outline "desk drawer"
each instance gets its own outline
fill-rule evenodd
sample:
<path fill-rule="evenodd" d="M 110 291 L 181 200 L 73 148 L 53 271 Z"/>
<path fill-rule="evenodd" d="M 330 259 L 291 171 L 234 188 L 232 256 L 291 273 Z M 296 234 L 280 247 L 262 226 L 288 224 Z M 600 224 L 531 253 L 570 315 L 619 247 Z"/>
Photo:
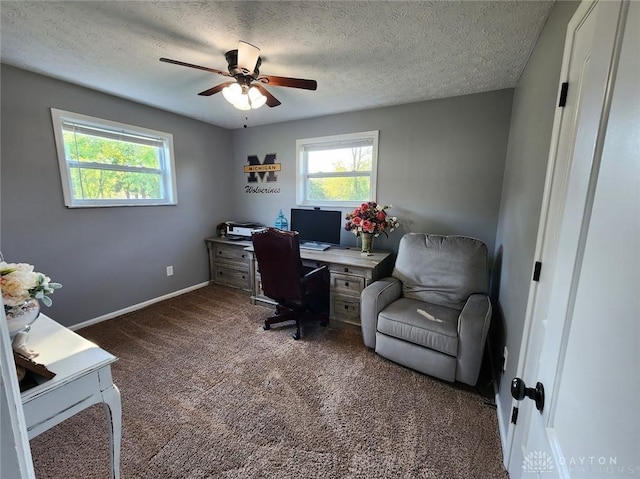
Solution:
<path fill-rule="evenodd" d="M 347 294 L 354 294 L 359 296 L 365 285 L 365 280 L 363 277 L 344 274 L 338 274 L 331 272 L 331 291 Z"/>
<path fill-rule="evenodd" d="M 353 324 L 360 324 L 360 297 L 354 297 L 337 294 L 331 294 L 330 315 L 332 320 L 333 319 L 346 322 Z"/>
<path fill-rule="evenodd" d="M 83 404 L 84 408 L 99 401 L 100 390 L 99 385 L 98 372 L 96 371 L 74 380 L 57 388 L 39 395 L 24 403 L 23 408 L 28 431 L 38 428 L 40 430 L 45 430 L 65 420 L 70 414 L 63 414 L 74 406 Z M 44 423 L 48 426 L 42 429 Z"/>
<path fill-rule="evenodd" d="M 221 259 L 241 262 L 248 264 L 249 260 L 250 253 L 244 250 L 244 246 L 238 246 L 223 244 L 214 244 L 214 256 L 217 261 Z"/>
<path fill-rule="evenodd" d="M 366 278 L 371 276 L 371 270 L 365 268 L 348 265 L 340 264 L 331 264 L 330 269 L 332 272 L 344 274 L 360 276 Z"/>
<path fill-rule="evenodd" d="M 249 273 L 247 268 L 237 267 L 225 264 L 216 264 L 214 267 L 214 281 L 217 283 L 246 290 L 250 289 Z"/>

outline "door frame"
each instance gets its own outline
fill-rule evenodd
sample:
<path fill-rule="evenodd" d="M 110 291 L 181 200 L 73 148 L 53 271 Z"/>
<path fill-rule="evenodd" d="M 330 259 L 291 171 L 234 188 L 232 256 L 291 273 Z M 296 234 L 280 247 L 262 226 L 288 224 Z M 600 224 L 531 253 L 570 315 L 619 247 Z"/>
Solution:
<path fill-rule="evenodd" d="M 8 411 L 0 412 L 3 416 L 6 412 L 9 419 L 8 423 L 0 423 L 2 439 L 9 438 L 13 444 L 9 444 L 16 452 L 16 457 L 4 458 L 16 472 L 19 479 L 30 479 L 35 477 L 29 441 L 17 376 L 15 372 L 15 365 L 4 308 L 0 308 L 0 383 L 1 388 L 0 393 L 6 395 L 7 407 Z M 5 435 L 9 426 L 11 429 L 10 433 Z"/>

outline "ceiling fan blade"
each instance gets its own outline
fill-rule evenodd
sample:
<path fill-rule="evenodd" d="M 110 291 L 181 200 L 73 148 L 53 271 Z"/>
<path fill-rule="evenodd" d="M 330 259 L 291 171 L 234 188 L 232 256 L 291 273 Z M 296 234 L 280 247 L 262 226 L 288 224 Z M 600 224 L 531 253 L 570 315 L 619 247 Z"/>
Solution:
<path fill-rule="evenodd" d="M 216 73 L 225 76 L 232 76 L 227 72 L 207 67 L 197 65 L 183 62 L 166 58 L 160 58 L 159 61 L 177 65 L 184 66 L 201 70 L 213 73 Z"/>
<path fill-rule="evenodd" d="M 303 79 L 283 77 L 267 75 L 262 75 L 257 80 L 268 85 L 275 86 L 280 86 L 304 89 L 311 90 L 317 90 L 317 82 L 314 80 Z"/>
<path fill-rule="evenodd" d="M 267 90 L 261 85 L 258 83 L 253 83 L 252 86 L 255 86 L 267 99 L 266 103 L 268 107 L 273 107 L 277 106 L 281 104 L 281 102 L 277 99 Z"/>
<path fill-rule="evenodd" d="M 227 86 L 237 82 L 233 81 L 228 81 L 213 87 L 207 90 L 198 93 L 198 95 L 203 96 L 210 96 L 214 94 L 219 92 Z"/>
<path fill-rule="evenodd" d="M 254 71 L 259 58 L 260 50 L 259 48 L 255 46 L 243 41 L 239 41 L 238 49 L 237 66 L 242 70 L 245 75 L 249 74 Z"/>

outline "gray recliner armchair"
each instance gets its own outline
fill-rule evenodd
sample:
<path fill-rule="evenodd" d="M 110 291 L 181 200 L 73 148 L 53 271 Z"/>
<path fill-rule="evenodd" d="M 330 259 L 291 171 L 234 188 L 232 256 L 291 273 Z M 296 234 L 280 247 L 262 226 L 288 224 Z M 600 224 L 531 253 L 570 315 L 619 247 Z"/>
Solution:
<path fill-rule="evenodd" d="M 491 316 L 491 305 L 488 295 L 488 262 L 486 245 L 477 239 L 461 236 L 448 236 L 408 233 L 401 240 L 392 276 L 376 281 L 363 290 L 361 298 L 361 326 L 365 345 L 387 359 L 432 376 L 449 381 L 458 381 L 471 385 L 476 385 L 480 369 Z"/>

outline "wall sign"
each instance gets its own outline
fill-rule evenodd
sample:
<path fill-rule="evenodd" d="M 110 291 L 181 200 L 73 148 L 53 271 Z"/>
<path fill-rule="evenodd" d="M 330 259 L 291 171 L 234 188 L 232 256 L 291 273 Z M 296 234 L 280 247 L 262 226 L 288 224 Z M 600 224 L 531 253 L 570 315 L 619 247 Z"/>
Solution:
<path fill-rule="evenodd" d="M 264 161 L 261 162 L 257 155 L 249 155 L 247 158 L 248 165 L 244 165 L 244 172 L 248 173 L 247 180 L 250 183 L 266 182 L 271 183 L 277 182 L 277 177 L 276 172 L 281 171 L 281 164 L 276 162 L 276 153 L 270 153 L 265 156 Z M 245 188 L 245 193 L 280 193 L 280 188 L 274 187 L 263 187 L 248 185 Z"/>

